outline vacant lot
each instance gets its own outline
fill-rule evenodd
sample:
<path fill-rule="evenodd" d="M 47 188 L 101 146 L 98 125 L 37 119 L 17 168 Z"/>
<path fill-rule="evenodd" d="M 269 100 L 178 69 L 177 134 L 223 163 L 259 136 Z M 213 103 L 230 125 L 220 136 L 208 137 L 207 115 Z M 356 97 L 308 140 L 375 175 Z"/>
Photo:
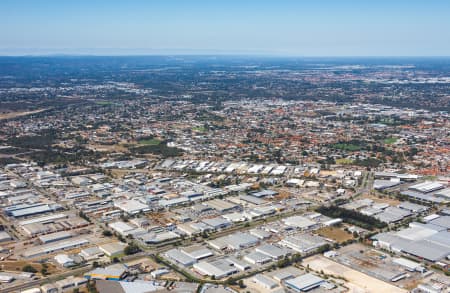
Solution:
<path fill-rule="evenodd" d="M 25 261 L 2 261 L 0 267 L 5 271 L 14 271 L 21 272 L 23 267 L 27 265 L 30 265 L 35 268 L 39 273 L 42 268 L 42 265 L 38 263 L 34 263 Z M 47 270 L 49 274 L 52 274 L 57 272 L 62 271 L 53 265 L 53 264 L 49 263 L 47 265 Z"/>
<path fill-rule="evenodd" d="M 383 143 L 384 142 L 386 144 L 395 144 L 393 143 L 397 142 L 397 138 L 391 137 L 389 138 L 384 139 Z"/>
<path fill-rule="evenodd" d="M 323 237 L 334 240 L 335 241 L 341 243 L 348 240 L 353 239 L 353 238 L 352 234 L 345 231 L 339 228 L 335 227 L 325 227 L 318 230 L 318 234 Z"/>
<path fill-rule="evenodd" d="M 389 204 L 393 206 L 396 206 L 400 204 L 401 202 L 398 200 L 393 198 L 385 197 L 380 198 L 376 196 L 370 195 L 366 195 L 360 198 L 367 198 L 372 200 L 377 203 L 385 203 Z"/>
<path fill-rule="evenodd" d="M 317 255 L 305 259 L 303 262 L 304 267 L 305 266 L 309 265 L 310 268 L 316 271 L 322 271 L 327 274 L 345 278 L 347 281 L 345 285 L 349 288 L 349 292 L 360 293 L 384 292 L 397 293 L 402 293 L 407 291 L 390 284 L 369 276 L 360 272 L 335 262 L 321 255 Z"/>
<path fill-rule="evenodd" d="M 27 111 L 18 111 L 4 112 L 0 113 L 0 120 L 9 119 L 25 116 L 40 113 L 45 111 L 49 109 L 37 109 L 39 110 Z"/>
<path fill-rule="evenodd" d="M 162 142 L 160 140 L 153 138 L 149 139 L 143 139 L 138 141 L 139 144 L 144 145 L 158 145 Z"/>

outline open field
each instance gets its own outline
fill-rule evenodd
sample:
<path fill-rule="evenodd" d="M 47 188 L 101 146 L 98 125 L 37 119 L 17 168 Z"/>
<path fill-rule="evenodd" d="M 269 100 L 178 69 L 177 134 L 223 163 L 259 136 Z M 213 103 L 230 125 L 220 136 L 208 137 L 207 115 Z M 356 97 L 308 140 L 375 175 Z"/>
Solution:
<path fill-rule="evenodd" d="M 393 293 L 407 292 L 407 291 L 390 284 L 369 276 L 365 274 L 337 263 L 321 255 L 317 255 L 305 259 L 303 262 L 303 266 L 308 266 L 312 269 L 318 271 L 323 270 L 324 273 L 345 278 L 347 280 L 346 284 L 349 288 L 349 292 L 360 293 L 388 292 Z"/>
<path fill-rule="evenodd" d="M 45 109 L 41 109 L 30 111 L 20 111 L 8 112 L 4 112 L 0 113 L 0 120 L 10 119 L 25 116 L 40 113 L 45 111 L 49 109 L 46 108 Z"/>
<path fill-rule="evenodd" d="M 384 139 L 383 143 L 384 142 L 386 144 L 395 144 L 393 143 L 397 142 L 397 138 L 391 137 L 389 138 Z"/>
<path fill-rule="evenodd" d="M 380 198 L 376 196 L 372 195 L 365 195 L 360 198 L 367 198 L 372 200 L 377 203 L 387 203 L 393 206 L 396 206 L 400 204 L 402 202 L 398 200 L 393 198 L 386 197 Z"/>
<path fill-rule="evenodd" d="M 19 260 L 21 261 L 2 261 L 0 267 L 2 270 L 7 271 L 11 271 L 22 272 L 22 268 L 27 265 L 30 265 L 35 268 L 38 272 L 39 273 L 42 268 L 42 265 L 38 263 L 28 262 L 30 261 L 25 261 Z M 48 273 L 51 274 L 56 273 L 62 271 L 59 269 L 54 265 L 50 263 L 47 263 L 48 267 L 47 268 Z"/>
<path fill-rule="evenodd" d="M 143 139 L 138 141 L 139 144 L 144 145 L 158 145 L 162 142 L 160 140 L 153 138 L 151 139 Z"/>
<path fill-rule="evenodd" d="M 340 158 L 342 159 L 337 159 L 335 160 L 336 164 L 347 165 L 352 164 L 353 162 L 353 160 L 345 158 Z"/>
<path fill-rule="evenodd" d="M 322 228 L 317 231 L 319 235 L 326 238 L 331 239 L 337 242 L 341 243 L 348 240 L 353 239 L 353 235 L 339 228 L 335 227 L 325 227 L 323 228 Z"/>

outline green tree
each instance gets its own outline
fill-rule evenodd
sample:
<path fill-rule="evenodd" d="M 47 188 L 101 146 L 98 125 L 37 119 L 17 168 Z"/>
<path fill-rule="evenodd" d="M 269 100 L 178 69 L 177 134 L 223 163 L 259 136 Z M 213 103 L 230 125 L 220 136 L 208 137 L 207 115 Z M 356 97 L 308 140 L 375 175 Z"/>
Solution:
<path fill-rule="evenodd" d="M 22 268 L 23 273 L 24 272 L 35 273 L 37 272 L 36 268 L 35 268 L 29 264 L 28 264 L 26 265 Z"/>

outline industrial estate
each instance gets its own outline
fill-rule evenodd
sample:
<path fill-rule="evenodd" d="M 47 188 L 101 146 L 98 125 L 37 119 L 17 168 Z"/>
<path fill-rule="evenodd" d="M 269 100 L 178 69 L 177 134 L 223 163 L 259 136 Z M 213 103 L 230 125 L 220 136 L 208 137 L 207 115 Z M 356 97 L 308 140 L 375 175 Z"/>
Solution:
<path fill-rule="evenodd" d="M 0 64 L 0 292 L 54 293 L 61 292 L 201 292 L 205 293 L 258 292 L 450 292 L 450 130 L 449 109 L 450 69 L 411 60 L 352 60 L 279 60 L 275 68 L 273 59 L 245 59 L 234 62 L 199 57 L 172 59 L 168 57 L 140 58 L 122 57 L 110 63 L 109 59 L 57 57 L 21 59 L 4 57 Z"/>

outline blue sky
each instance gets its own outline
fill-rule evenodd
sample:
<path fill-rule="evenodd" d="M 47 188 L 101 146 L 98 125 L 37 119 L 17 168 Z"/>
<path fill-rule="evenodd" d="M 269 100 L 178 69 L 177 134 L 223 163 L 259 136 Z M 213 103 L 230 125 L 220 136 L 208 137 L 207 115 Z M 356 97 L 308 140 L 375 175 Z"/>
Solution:
<path fill-rule="evenodd" d="M 123 54 L 256 54 L 310 56 L 450 56 L 450 0 L 444 0 L 292 0 L 239 0 L 163 0 L 52 0 L 0 0 L 0 54 L 46 54 L 50 53 Z"/>

